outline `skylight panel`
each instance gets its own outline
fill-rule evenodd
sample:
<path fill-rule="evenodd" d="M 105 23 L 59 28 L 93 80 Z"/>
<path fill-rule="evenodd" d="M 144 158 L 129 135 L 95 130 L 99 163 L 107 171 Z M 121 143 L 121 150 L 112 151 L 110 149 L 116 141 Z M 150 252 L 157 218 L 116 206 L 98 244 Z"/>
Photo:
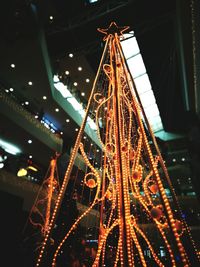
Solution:
<path fill-rule="evenodd" d="M 146 73 L 146 69 L 144 64 L 143 61 L 141 54 L 139 54 L 137 55 L 132 57 L 127 60 L 128 65 L 133 78 L 135 78 L 145 73 Z"/>
<path fill-rule="evenodd" d="M 123 39 L 121 41 L 122 48 L 129 67 L 129 69 L 133 79 L 138 93 L 146 115 L 151 126 L 153 131 L 156 132 L 163 130 L 163 127 L 156 101 L 148 75 L 146 72 L 146 70 L 140 51 L 136 38 L 133 36 L 134 32 L 130 32 L 130 33 L 125 34 Z"/>
<path fill-rule="evenodd" d="M 147 91 L 151 90 L 151 84 L 148 76 L 147 73 L 146 73 L 142 75 L 134 79 L 134 80 L 138 93 L 141 94 Z"/>
<path fill-rule="evenodd" d="M 140 52 L 138 44 L 135 37 L 133 37 L 126 40 L 127 41 L 122 42 L 122 46 L 124 53 L 124 54 L 127 59 L 139 53 Z"/>
<path fill-rule="evenodd" d="M 145 108 L 147 109 L 145 109 L 146 111 L 147 118 L 151 118 L 152 116 L 152 118 L 158 116 L 159 116 L 159 112 L 158 108 L 156 104 L 152 104 L 154 105 L 151 105 Z"/>
<path fill-rule="evenodd" d="M 155 101 L 156 101 L 153 93 L 152 90 L 150 90 L 142 94 L 140 94 L 140 98 L 143 106 L 145 108 L 155 103 Z"/>
<path fill-rule="evenodd" d="M 162 122 L 160 116 L 155 116 L 157 117 L 153 117 L 149 119 L 149 122 L 151 126 L 153 131 L 155 132 L 159 131 L 163 129 Z"/>

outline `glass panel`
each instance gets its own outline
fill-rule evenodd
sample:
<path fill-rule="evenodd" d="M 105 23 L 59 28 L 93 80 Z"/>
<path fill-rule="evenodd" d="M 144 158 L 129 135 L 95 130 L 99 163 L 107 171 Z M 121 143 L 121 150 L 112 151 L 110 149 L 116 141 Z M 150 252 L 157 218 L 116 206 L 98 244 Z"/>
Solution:
<path fill-rule="evenodd" d="M 153 105 L 152 105 L 148 107 L 146 107 L 145 112 L 145 113 L 148 119 L 149 118 L 154 117 L 159 115 L 159 111 L 157 105 L 155 104 Z"/>
<path fill-rule="evenodd" d="M 150 90 L 142 94 L 140 94 L 140 98 L 143 106 L 145 108 L 155 103 L 156 101 L 152 90 Z"/>
<path fill-rule="evenodd" d="M 139 53 L 140 52 L 138 44 L 135 37 L 134 37 L 127 39 L 121 42 L 122 48 L 126 59 L 127 59 Z"/>
<path fill-rule="evenodd" d="M 145 73 L 146 73 L 146 68 L 145 68 L 141 54 L 137 54 L 139 55 L 133 56 L 133 57 L 128 59 L 127 62 L 131 73 L 133 77 L 134 78 L 135 78 Z"/>
<path fill-rule="evenodd" d="M 134 80 L 138 93 L 141 94 L 147 91 L 151 90 L 151 84 L 148 76 L 145 72 L 145 74 L 138 77 L 134 79 Z"/>
<path fill-rule="evenodd" d="M 160 116 L 156 116 L 152 118 L 153 122 L 156 124 L 160 124 L 161 123 L 161 119 Z"/>

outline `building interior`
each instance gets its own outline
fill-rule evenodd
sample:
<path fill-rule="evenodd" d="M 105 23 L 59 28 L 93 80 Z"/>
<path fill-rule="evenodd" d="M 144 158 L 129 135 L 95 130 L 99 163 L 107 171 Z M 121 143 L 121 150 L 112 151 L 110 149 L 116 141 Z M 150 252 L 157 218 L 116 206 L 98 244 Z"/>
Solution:
<path fill-rule="evenodd" d="M 137 40 L 159 111 L 163 128 L 154 132 L 159 147 L 169 173 L 170 179 L 199 254 L 200 254 L 200 125 L 199 117 L 200 105 L 200 38 L 200 4 L 198 0 L 154 0 L 150 1 L 144 0 L 75 0 L 71 1 L 57 0 L 44 1 L 32 0 L 7 0 L 1 8 L 0 78 L 0 185 L 2 258 L 3 266 L 20 266 L 29 267 L 34 266 L 37 252 L 37 237 L 27 231 L 27 221 L 35 199 L 50 168 L 50 160 L 57 158 L 57 179 L 61 186 L 82 121 L 78 113 L 56 88 L 56 83 L 60 82 L 67 87 L 71 95 L 84 109 L 87 104 L 104 47 L 103 37 L 97 28 L 107 28 L 113 20 L 120 26 L 129 26 Z M 81 167 L 81 159 L 77 156 L 64 198 L 65 208 L 61 207 L 61 212 L 55 227 L 62 229 L 57 233 L 58 237 L 63 228 L 68 227 L 74 219 L 90 202 L 92 191 L 86 193 L 85 202 L 79 202 L 82 186 Z M 61 255 L 58 266 L 91 266 L 92 255 L 98 227 L 94 219 L 99 216 L 96 208 L 89 218 L 82 221 L 80 233 L 86 233 L 86 239 L 80 239 L 81 245 L 85 246 L 84 263 L 76 265 Z M 94 146 L 90 158 L 98 166 L 100 152 L 91 132 L 87 132 L 84 137 L 86 147 Z M 72 245 L 79 254 L 82 248 L 75 241 Z M 160 246 L 160 256 L 165 258 L 165 253 Z M 26 174 L 20 174 L 19 170 L 23 170 Z"/>

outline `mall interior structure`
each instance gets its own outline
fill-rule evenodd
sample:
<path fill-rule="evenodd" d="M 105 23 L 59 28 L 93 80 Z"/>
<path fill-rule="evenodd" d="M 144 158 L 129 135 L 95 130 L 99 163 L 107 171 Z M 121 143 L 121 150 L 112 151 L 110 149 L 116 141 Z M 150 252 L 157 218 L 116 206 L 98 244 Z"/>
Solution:
<path fill-rule="evenodd" d="M 57 0 L 7 0 L 0 10 L 1 30 L 0 55 L 0 197 L 1 217 L 0 221 L 1 245 L 1 261 L 5 267 L 18 266 L 24 267 L 41 266 L 45 267 L 136 266 L 200 266 L 200 92 L 200 2 L 196 0 L 121 0 L 75 0 L 71 1 Z"/>

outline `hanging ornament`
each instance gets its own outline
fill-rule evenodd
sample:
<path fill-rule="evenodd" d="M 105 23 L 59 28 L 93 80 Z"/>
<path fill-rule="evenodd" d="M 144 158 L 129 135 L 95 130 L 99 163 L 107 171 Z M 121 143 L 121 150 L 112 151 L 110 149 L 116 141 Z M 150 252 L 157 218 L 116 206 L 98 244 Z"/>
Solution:
<path fill-rule="evenodd" d="M 92 179 L 88 179 L 87 182 L 87 186 L 90 188 L 95 188 L 96 186 L 97 185 L 95 180 L 91 178 Z"/>
<path fill-rule="evenodd" d="M 138 182 L 141 181 L 142 177 L 142 167 L 140 164 L 134 171 L 133 169 L 132 175 L 132 179 L 134 182 Z"/>
<path fill-rule="evenodd" d="M 92 173 L 87 173 L 84 178 L 84 182 L 86 185 L 87 186 L 91 189 L 95 188 L 97 186 L 96 179 L 95 175 L 91 172 Z"/>
<path fill-rule="evenodd" d="M 162 208 L 161 209 L 160 205 L 157 206 L 152 208 L 150 212 L 152 217 L 153 218 L 159 220 L 162 216 L 163 215 Z"/>
<path fill-rule="evenodd" d="M 106 146 L 106 150 L 110 155 L 111 153 L 111 155 L 115 153 L 115 145 L 111 143 L 107 143 Z"/>
<path fill-rule="evenodd" d="M 183 226 L 181 221 L 177 220 L 175 220 L 175 226 L 178 233 L 180 236 L 183 232 Z"/>
<path fill-rule="evenodd" d="M 152 183 L 154 184 L 149 185 L 149 187 L 148 187 L 150 191 L 152 194 L 156 194 L 158 191 L 158 187 L 156 183 Z"/>

